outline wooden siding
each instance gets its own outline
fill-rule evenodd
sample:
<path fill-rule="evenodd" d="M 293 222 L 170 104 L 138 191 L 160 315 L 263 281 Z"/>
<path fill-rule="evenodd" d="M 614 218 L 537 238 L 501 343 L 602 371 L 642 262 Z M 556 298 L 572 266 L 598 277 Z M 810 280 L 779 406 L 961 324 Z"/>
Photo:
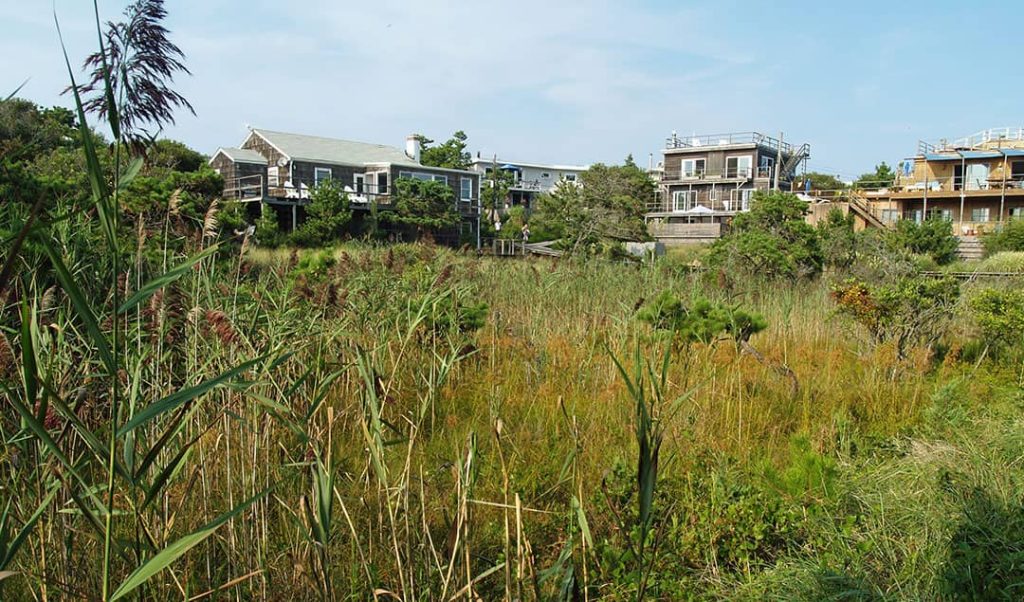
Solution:
<path fill-rule="evenodd" d="M 331 170 L 331 178 L 336 181 L 343 187 L 352 188 L 354 183 L 353 175 L 357 173 L 365 173 L 366 169 L 362 167 L 354 167 L 301 161 L 295 160 L 291 166 L 292 185 L 298 188 L 302 184 L 311 189 L 315 186 L 315 170 L 319 168 Z"/>
<path fill-rule="evenodd" d="M 268 166 L 275 166 L 279 165 L 279 161 L 284 155 L 280 152 L 259 135 L 252 133 L 241 147 L 258 152 L 266 158 L 268 162 Z M 283 176 L 287 177 L 288 169 L 288 163 L 281 167 Z"/>
<path fill-rule="evenodd" d="M 262 193 L 264 197 L 267 193 L 266 179 L 267 171 L 267 166 L 254 163 L 242 162 L 234 162 L 223 153 L 219 153 L 210 163 L 211 167 L 219 171 L 223 179 L 225 187 L 224 197 L 235 196 L 229 192 L 235 187 L 238 178 L 246 178 L 252 176 L 262 176 Z M 255 177 L 252 181 L 246 183 L 255 184 Z"/>
<path fill-rule="evenodd" d="M 449 188 L 451 188 L 459 210 L 464 215 L 475 215 L 478 203 L 480 174 L 471 172 L 467 173 L 452 173 L 426 166 L 415 167 L 405 166 L 397 166 L 391 165 L 390 183 L 396 182 L 401 172 L 412 172 L 446 176 Z M 461 185 L 460 180 L 464 177 L 470 178 L 473 182 L 473 195 L 470 202 L 461 202 Z"/>
<path fill-rule="evenodd" d="M 236 164 L 232 161 L 223 153 L 218 153 L 210 162 L 210 166 L 219 172 L 226 183 L 231 180 L 237 177 L 237 173 Z"/>

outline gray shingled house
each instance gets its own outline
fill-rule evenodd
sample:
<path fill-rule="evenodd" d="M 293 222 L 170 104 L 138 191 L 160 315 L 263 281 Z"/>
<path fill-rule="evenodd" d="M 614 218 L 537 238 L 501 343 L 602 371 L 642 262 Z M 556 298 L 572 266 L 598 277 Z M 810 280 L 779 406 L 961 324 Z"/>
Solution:
<path fill-rule="evenodd" d="M 453 201 L 464 220 L 457 235 L 477 237 L 480 202 L 480 174 L 476 172 L 425 166 L 420 161 L 420 142 L 416 136 L 408 136 L 405 150 L 392 146 L 258 129 L 252 129 L 239 148 L 218 148 L 208 163 L 221 174 L 225 181 L 224 198 L 268 206 L 278 211 L 281 228 L 288 232 L 302 223 L 312 187 L 327 179 L 335 180 L 347 192 L 358 219 L 360 210 L 367 210 L 375 205 L 381 212 L 389 209 L 391 184 L 398 178 L 428 179 L 443 182 L 453 190 Z"/>

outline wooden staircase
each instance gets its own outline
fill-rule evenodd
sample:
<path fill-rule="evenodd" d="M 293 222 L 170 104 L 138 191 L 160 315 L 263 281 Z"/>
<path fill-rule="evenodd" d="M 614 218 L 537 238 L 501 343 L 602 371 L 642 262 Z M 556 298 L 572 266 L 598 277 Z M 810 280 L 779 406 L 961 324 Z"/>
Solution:
<path fill-rule="evenodd" d="M 864 220 L 869 227 L 885 228 L 888 226 L 878 218 L 871 210 L 866 201 L 852 194 L 849 198 L 849 206 L 851 211 Z"/>
<path fill-rule="evenodd" d="M 982 259 L 984 255 L 984 249 L 979 236 L 960 236 L 959 241 L 958 254 L 960 258 L 966 261 L 977 261 Z"/>

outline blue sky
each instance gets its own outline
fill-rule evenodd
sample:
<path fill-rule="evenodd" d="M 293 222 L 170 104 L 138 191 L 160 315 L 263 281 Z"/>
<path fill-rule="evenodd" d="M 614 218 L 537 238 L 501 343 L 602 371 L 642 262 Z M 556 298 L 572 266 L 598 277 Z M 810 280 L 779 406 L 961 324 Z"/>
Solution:
<path fill-rule="evenodd" d="M 918 139 L 957 138 L 992 126 L 1024 126 L 1020 100 L 1024 85 L 1012 53 L 1024 14 L 1024 2 L 877 2 L 785 1 L 644 2 L 523 0 L 513 2 L 293 0 L 167 0 L 172 38 L 187 53 L 192 76 L 178 79 L 176 86 L 195 106 L 198 116 L 183 114 L 165 133 L 206 153 L 241 142 L 247 125 L 398 145 L 413 131 L 441 140 L 458 128 L 468 132 L 471 151 L 515 160 L 565 163 L 620 162 L 629 152 L 643 165 L 674 129 L 683 134 L 754 130 L 812 144 L 810 168 L 852 178 L 883 159 L 891 163 L 913 153 Z M 53 4 L 44 0 L 0 0 L 0 94 L 31 78 L 20 95 L 45 105 L 68 103 L 60 94 L 67 81 L 53 22 Z M 90 1 L 55 0 L 72 59 L 76 64 L 96 47 Z M 99 0 L 102 19 L 117 19 L 125 0 Z"/>

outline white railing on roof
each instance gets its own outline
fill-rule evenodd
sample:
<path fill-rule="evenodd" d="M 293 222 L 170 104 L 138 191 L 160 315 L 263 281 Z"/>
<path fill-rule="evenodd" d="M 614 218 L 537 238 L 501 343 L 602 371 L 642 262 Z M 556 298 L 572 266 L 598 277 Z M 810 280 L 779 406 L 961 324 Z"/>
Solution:
<path fill-rule="evenodd" d="M 681 136 L 674 134 L 666 139 L 666 149 L 696 148 L 704 147 L 727 146 L 745 144 L 755 144 L 775 150 L 781 149 L 784 154 L 792 154 L 793 150 L 792 145 L 773 137 L 756 132 L 736 132 L 732 133 L 696 135 L 692 136 Z"/>
<path fill-rule="evenodd" d="M 928 153 L 946 150 L 963 149 L 971 149 L 998 146 L 1004 142 L 1024 142 L 1024 127 L 1001 127 L 987 129 L 968 136 L 953 140 L 942 139 L 937 142 L 920 141 L 918 145 L 919 153 Z"/>

